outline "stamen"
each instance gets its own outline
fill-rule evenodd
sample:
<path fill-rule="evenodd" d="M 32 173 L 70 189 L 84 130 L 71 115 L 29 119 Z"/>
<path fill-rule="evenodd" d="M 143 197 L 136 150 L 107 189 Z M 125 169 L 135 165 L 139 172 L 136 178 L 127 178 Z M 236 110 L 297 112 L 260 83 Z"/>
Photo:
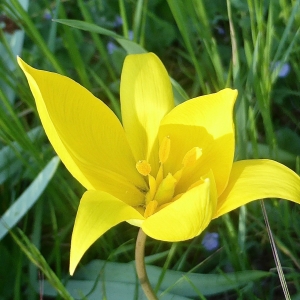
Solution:
<path fill-rule="evenodd" d="M 184 166 L 185 167 L 193 165 L 202 155 L 202 149 L 198 147 L 194 147 L 186 153 L 182 161 L 182 163 Z"/>
<path fill-rule="evenodd" d="M 159 160 L 161 164 L 165 163 L 169 156 L 170 150 L 170 138 L 171 137 L 167 136 L 165 137 L 164 137 L 160 145 L 159 150 Z"/>
<path fill-rule="evenodd" d="M 173 177 L 171 173 L 169 173 L 162 181 L 160 185 L 158 186 L 157 191 L 154 198 L 157 200 L 160 205 L 164 204 L 168 202 L 173 198 L 176 184 L 177 180 Z"/>
<path fill-rule="evenodd" d="M 152 201 L 155 195 L 157 187 L 157 184 L 155 178 L 149 174 L 148 177 L 149 186 L 149 190 L 145 197 L 145 203 L 147 206 L 149 202 Z"/>
<path fill-rule="evenodd" d="M 164 176 L 163 171 L 163 167 L 164 166 L 160 165 L 156 178 L 157 187 L 159 184 L 160 186 L 160 184 L 163 179 L 163 174 Z"/>
<path fill-rule="evenodd" d="M 136 168 L 141 175 L 146 176 L 149 174 L 150 174 L 151 170 L 151 165 L 145 160 L 139 160 L 136 164 Z"/>
<path fill-rule="evenodd" d="M 147 205 L 144 213 L 144 217 L 147 218 L 152 215 L 155 211 L 158 205 L 158 202 L 155 200 L 151 201 L 150 201 L 148 205 Z"/>

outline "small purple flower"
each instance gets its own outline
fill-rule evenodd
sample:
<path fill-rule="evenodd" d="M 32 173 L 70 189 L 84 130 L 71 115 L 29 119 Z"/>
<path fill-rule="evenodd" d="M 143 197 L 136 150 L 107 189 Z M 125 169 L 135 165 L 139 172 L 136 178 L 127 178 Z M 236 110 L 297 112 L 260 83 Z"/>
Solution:
<path fill-rule="evenodd" d="M 122 20 L 121 16 L 116 16 L 115 19 L 114 26 L 117 27 L 121 26 L 123 24 L 123 20 Z"/>
<path fill-rule="evenodd" d="M 219 26 L 216 26 L 216 29 L 219 35 L 225 35 L 226 31 L 225 33 L 225 29 Z"/>
<path fill-rule="evenodd" d="M 219 247 L 219 237 L 218 233 L 214 232 L 211 233 L 207 232 L 206 233 L 202 241 L 202 244 L 203 246 L 206 250 L 210 251 L 214 250 Z"/>
<path fill-rule="evenodd" d="M 133 40 L 134 36 L 134 34 L 132 30 L 129 30 L 128 32 L 129 40 Z"/>
<path fill-rule="evenodd" d="M 288 63 L 284 63 L 281 67 L 281 68 L 279 72 L 278 77 L 283 78 L 287 76 L 290 72 L 291 68 L 289 64 Z M 280 63 L 279 61 L 273 64 L 273 70 L 279 67 Z"/>
<path fill-rule="evenodd" d="M 111 41 L 110 40 L 107 44 L 107 49 L 109 54 L 113 54 L 114 51 L 118 48 L 115 43 L 114 43 Z"/>
<path fill-rule="evenodd" d="M 52 18 L 52 16 L 50 10 L 46 9 L 44 12 L 43 17 L 43 19 L 47 20 L 51 20 Z"/>
<path fill-rule="evenodd" d="M 291 69 L 289 64 L 288 63 L 284 63 L 284 65 L 282 66 L 278 76 L 282 78 L 287 76 L 289 74 L 290 70 Z"/>

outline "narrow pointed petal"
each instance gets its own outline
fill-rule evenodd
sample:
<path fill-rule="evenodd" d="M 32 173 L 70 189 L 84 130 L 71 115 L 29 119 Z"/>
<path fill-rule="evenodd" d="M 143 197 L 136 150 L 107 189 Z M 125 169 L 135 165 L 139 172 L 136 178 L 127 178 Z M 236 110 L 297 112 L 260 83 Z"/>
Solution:
<path fill-rule="evenodd" d="M 122 119 L 124 128 L 136 160 L 148 160 L 155 172 L 158 165 L 158 161 L 149 161 L 151 151 L 157 155 L 158 151 L 157 135 L 160 122 L 163 117 L 174 107 L 174 103 L 171 84 L 168 74 L 159 58 L 151 52 L 146 54 L 130 55 L 126 57 L 122 71 L 120 92 L 121 94 L 121 101 Z"/>
<path fill-rule="evenodd" d="M 145 188 L 145 182 L 136 169 L 134 159 L 123 129 L 119 121 L 113 113 L 106 105 L 77 83 L 66 77 L 54 73 L 37 70 L 29 66 L 19 58 L 18 61 L 26 76 L 35 99 L 38 111 L 44 128 L 49 139 L 55 150 L 71 174 L 83 185 L 88 189 L 94 189 L 106 191 L 117 197 L 134 205 L 140 204 L 144 195 L 138 190 Z"/>
<path fill-rule="evenodd" d="M 270 160 L 260 159 L 262 160 L 247 160 L 235 162 L 233 165 L 229 181 L 227 186 L 222 195 L 219 197 L 217 205 L 217 211 L 214 217 L 215 218 L 235 209 L 252 201 L 265 198 L 281 198 L 295 202 L 300 204 L 300 177 L 287 167 L 277 162 Z"/>
<path fill-rule="evenodd" d="M 81 258 L 90 246 L 101 236 L 112 227 L 126 220 L 143 220 L 144 218 L 137 210 L 109 194 L 97 191 L 87 191 L 82 198 L 78 210 L 72 235 L 70 259 L 70 274 L 72 275 Z"/>
<path fill-rule="evenodd" d="M 154 214 L 145 220 L 142 225 L 143 231 L 149 236 L 155 239 L 172 242 L 186 240 L 190 239 L 200 234 L 207 226 L 210 222 L 215 212 L 216 200 L 213 196 L 215 193 L 211 191 L 211 184 L 215 184 L 207 178 L 204 183 L 191 189 L 185 193 L 178 199 Z"/>
<path fill-rule="evenodd" d="M 162 119 L 159 135 L 160 141 L 166 136 L 170 136 L 171 146 L 170 155 L 165 165 L 165 171 L 170 173 L 172 169 L 177 170 L 181 168 L 184 155 L 194 147 L 199 147 L 202 151 L 202 155 L 199 161 L 197 172 L 193 171 L 190 175 L 186 176 L 191 181 L 191 175 L 196 178 L 212 169 L 215 177 L 218 193 L 220 195 L 226 186 L 230 173 L 234 155 L 234 137 L 233 114 L 233 108 L 237 95 L 237 90 L 225 89 L 217 93 L 199 97 L 187 101 L 176 107 Z"/>

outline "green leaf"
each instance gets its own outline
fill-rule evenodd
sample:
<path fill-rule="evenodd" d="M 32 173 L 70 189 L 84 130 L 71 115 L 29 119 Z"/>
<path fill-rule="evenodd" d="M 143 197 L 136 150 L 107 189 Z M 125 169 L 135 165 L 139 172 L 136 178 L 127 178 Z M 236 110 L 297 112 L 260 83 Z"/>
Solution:
<path fill-rule="evenodd" d="M 65 25 L 86 31 L 100 34 L 108 36 L 116 40 L 127 53 L 128 54 L 137 54 L 146 53 L 147 51 L 142 47 L 138 44 L 119 35 L 114 32 L 89 22 L 77 20 L 57 19 L 54 21 Z M 181 103 L 189 98 L 181 86 L 175 80 L 171 78 L 176 105 L 177 104 Z"/>
<path fill-rule="evenodd" d="M 68 291 L 75 297 L 81 295 L 88 295 L 88 299 L 94 299 L 92 295 L 98 295 L 98 298 L 106 295 L 108 299 L 124 299 L 122 293 L 133 296 L 127 299 L 134 299 L 134 286 L 138 285 L 134 263 L 122 263 L 108 262 L 100 260 L 94 260 L 78 270 L 75 275 L 76 280 L 70 280 L 67 285 Z M 200 295 L 213 295 L 235 289 L 248 284 L 249 282 L 263 278 L 272 275 L 268 272 L 260 271 L 245 271 L 233 273 L 215 274 L 208 274 L 188 273 L 170 270 L 167 270 L 164 277 L 158 293 L 159 299 L 182 299 L 189 299 L 181 297 L 196 297 Z M 149 265 L 146 266 L 149 279 L 152 285 L 155 286 L 160 275 L 163 270 L 159 267 Z M 48 288 L 44 293 L 51 293 Z M 114 294 L 120 290 L 120 294 Z"/>
<path fill-rule="evenodd" d="M 1 32 L 1 38 L 0 47 L 1 59 L 4 65 L 0 67 L 7 69 L 6 72 L 15 72 L 16 64 L 15 57 L 20 54 L 23 48 L 23 44 L 25 33 L 25 31 L 21 29 L 22 30 L 17 30 L 12 33 Z M 13 104 L 15 96 L 15 88 L 13 88 L 6 83 L 0 79 L 0 88 L 5 95 L 6 93 L 8 100 L 9 98 L 9 103 Z M 27 12 L 28 8 L 28 0 L 19 1 L 21 5 Z M 1 107 L 4 105 L 0 102 Z"/>
<path fill-rule="evenodd" d="M 39 174 L 26 190 L 22 194 L 10 207 L 3 215 L 0 220 L 0 240 L 4 237 L 11 228 L 22 218 L 35 203 L 39 198 L 42 193 L 45 189 L 53 176 L 56 170 L 60 160 L 56 155 Z"/>
<path fill-rule="evenodd" d="M 41 254 L 37 248 L 29 239 L 23 232 L 21 229 L 17 228 L 16 232 L 10 231 L 10 234 L 16 243 L 31 262 L 39 268 L 43 273 L 48 280 L 47 283 L 51 284 L 51 285 L 57 292 L 61 297 L 60 299 L 73 300 L 73 299 L 66 289 L 61 281 L 58 277 L 53 271 L 48 264 L 45 258 Z M 40 285 L 37 281 L 37 292 L 41 295 Z M 55 159 L 53 157 L 52 161 Z"/>
<path fill-rule="evenodd" d="M 22 170 L 22 162 L 18 159 L 18 155 L 25 156 L 25 150 L 21 147 L 19 143 L 13 142 L 8 146 L 4 146 L 0 151 L 0 184 L 2 184 L 9 178 L 15 175 L 17 172 Z M 31 142 L 37 144 L 44 135 L 42 127 L 38 126 L 29 131 L 27 134 Z"/>
<path fill-rule="evenodd" d="M 106 29 L 94 24 L 87 22 L 78 20 L 56 19 L 57 20 L 53 20 L 53 21 L 79 29 L 90 32 L 94 32 L 100 34 L 108 36 L 115 39 L 124 49 L 128 54 L 133 54 L 146 53 L 147 51 L 142 47 L 138 44 L 119 35 L 112 31 Z"/>
<path fill-rule="evenodd" d="M 109 299 L 120 299 L 127 300 L 131 299 L 148 300 L 140 287 L 139 287 L 137 292 L 137 283 L 129 283 L 109 281 L 101 282 L 96 282 L 93 280 L 70 280 L 66 286 L 68 291 L 74 299 L 86 299 L 90 300 Z M 49 296 L 53 297 L 57 296 L 57 293 L 52 287 L 48 281 L 44 281 L 43 292 L 44 296 Z M 168 293 L 166 293 L 158 299 L 169 300 L 189 300 L 189 298 Z"/>

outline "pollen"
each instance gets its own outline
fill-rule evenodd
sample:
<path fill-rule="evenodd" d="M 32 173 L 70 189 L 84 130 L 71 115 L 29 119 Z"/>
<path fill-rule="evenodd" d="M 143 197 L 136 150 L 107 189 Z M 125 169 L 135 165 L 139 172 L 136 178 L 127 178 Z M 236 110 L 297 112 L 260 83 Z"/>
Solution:
<path fill-rule="evenodd" d="M 136 168 L 141 175 L 146 176 L 150 174 L 151 170 L 151 165 L 145 160 L 139 160 L 136 164 Z"/>

